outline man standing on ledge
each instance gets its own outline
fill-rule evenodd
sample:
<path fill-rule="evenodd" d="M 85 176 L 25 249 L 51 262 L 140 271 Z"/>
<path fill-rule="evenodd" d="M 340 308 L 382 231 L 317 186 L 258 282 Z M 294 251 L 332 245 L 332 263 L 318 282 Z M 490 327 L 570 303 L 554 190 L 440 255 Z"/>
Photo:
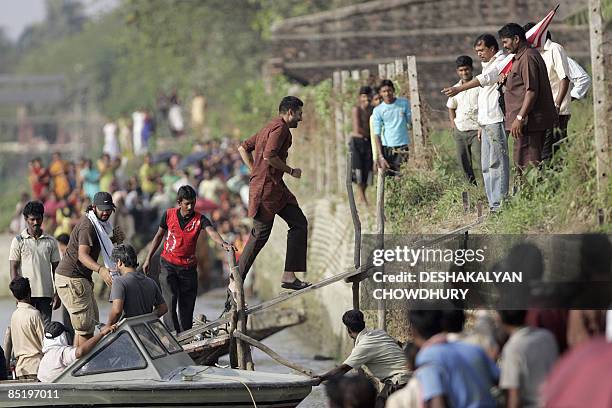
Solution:
<path fill-rule="evenodd" d="M 530 164 L 537 165 L 541 162 L 545 136 L 547 130 L 552 128 L 558 124 L 558 119 L 545 63 L 539 52 L 531 47 L 527 42 L 524 29 L 516 23 L 509 23 L 500 29 L 498 33 L 505 49 L 509 52 L 515 54 L 512 67 L 506 79 L 504 96 L 505 106 L 505 123 L 506 127 L 515 139 L 514 150 L 514 160 L 521 173 Z"/>
<path fill-rule="evenodd" d="M 249 188 L 249 197 L 248 216 L 253 218 L 253 226 L 250 237 L 239 260 L 239 272 L 245 277 L 258 254 L 269 238 L 273 225 L 274 219 L 277 214 L 288 224 L 287 247 L 284 272 L 281 279 L 281 287 L 293 290 L 301 290 L 311 285 L 295 277 L 295 272 L 305 272 L 307 255 L 307 220 L 293 195 L 283 181 L 283 174 L 287 173 L 296 178 L 301 178 L 302 169 L 289 167 L 286 163 L 289 148 L 293 142 L 290 128 L 296 128 L 302 119 L 302 109 L 303 103 L 299 98 L 292 96 L 285 96 L 279 106 L 279 116 L 271 121 L 257 133 L 242 143 L 238 149 L 243 160 L 251 172 Z M 233 283 L 230 282 L 229 290 L 234 291 Z"/>

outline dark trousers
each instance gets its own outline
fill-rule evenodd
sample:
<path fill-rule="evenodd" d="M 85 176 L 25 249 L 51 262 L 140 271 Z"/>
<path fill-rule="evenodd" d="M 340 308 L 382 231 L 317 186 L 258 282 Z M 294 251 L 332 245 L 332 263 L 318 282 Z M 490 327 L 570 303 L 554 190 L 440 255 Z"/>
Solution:
<path fill-rule="evenodd" d="M 390 168 L 387 174 L 391 176 L 396 175 L 399 173 L 401 165 L 406 162 L 408 162 L 409 156 L 409 145 L 402 145 L 404 146 L 391 147 L 383 146 L 383 156 L 387 162 Z"/>
<path fill-rule="evenodd" d="M 550 160 L 553 156 L 558 151 L 559 147 L 558 144 L 556 147 L 554 144 L 566 138 L 567 136 L 567 129 L 568 125 L 571 115 L 559 115 L 559 127 L 552 129 L 546 131 L 546 132 L 542 154 L 542 160 Z"/>
<path fill-rule="evenodd" d="M 43 324 L 45 325 L 51 321 L 52 315 L 52 298 L 48 297 L 32 297 L 31 300 L 32 304 L 40 313 L 43 320 Z"/>
<path fill-rule="evenodd" d="M 481 147 L 480 142 L 477 137 L 478 133 L 478 130 L 462 131 L 454 128 L 453 133 L 455 140 L 456 146 L 457 160 L 463 171 L 464 175 L 469 182 L 476 185 L 476 175 L 478 171 L 474 171 L 474 166 L 478 170 L 478 163 L 480 163 L 480 155 Z"/>
<path fill-rule="evenodd" d="M 289 226 L 289 230 L 287 236 L 287 247 L 285 263 L 285 271 L 295 272 L 306 271 L 307 246 L 308 230 L 308 223 L 306 218 L 299 206 L 291 204 L 287 204 L 282 210 L 277 213 Z M 253 220 L 253 227 L 251 231 L 251 235 L 239 259 L 239 271 L 244 279 L 260 251 L 264 246 L 269 238 L 274 223 L 274 219 L 266 222 L 261 220 L 258 213 Z"/>
<path fill-rule="evenodd" d="M 529 132 L 525 129 L 523 129 L 523 133 L 514 144 L 514 160 L 519 172 L 522 173 L 529 164 L 536 166 L 541 162 L 545 135 L 546 131 L 533 131 Z"/>
<path fill-rule="evenodd" d="M 168 296 L 167 292 L 169 291 L 171 299 L 169 317 L 171 321 L 164 320 L 167 326 L 175 329 L 177 333 L 192 328 L 193 320 L 193 315 L 197 294 L 198 285 L 197 274 L 197 267 L 183 267 L 172 264 L 161 258 L 160 261 L 161 271 L 160 282 L 165 280 L 165 285 L 162 285 L 162 292 L 166 292 L 165 296 Z"/>

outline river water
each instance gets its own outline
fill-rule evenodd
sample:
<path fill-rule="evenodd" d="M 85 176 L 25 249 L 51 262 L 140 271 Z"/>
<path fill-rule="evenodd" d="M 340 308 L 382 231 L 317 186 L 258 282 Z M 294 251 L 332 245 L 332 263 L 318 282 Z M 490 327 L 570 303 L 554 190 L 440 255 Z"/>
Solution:
<path fill-rule="evenodd" d="M 290 360 L 310 369 L 316 373 L 323 373 L 335 365 L 334 361 L 322 361 L 313 359 L 314 355 L 320 353 L 320 346 L 305 341 L 307 338 L 300 334 L 297 327 L 286 329 L 268 338 L 262 342 L 282 356 Z M 221 290 L 214 290 L 201 295 L 197 300 L 195 314 L 204 314 L 211 320 L 217 317 L 222 310 L 225 299 L 225 292 Z M 279 364 L 257 349 L 252 349 L 252 355 L 256 371 L 296 374 L 293 370 Z M 7 298 L 0 298 L 0 338 L 3 338 L 4 332 L 9 323 L 11 315 L 15 308 L 15 300 Z M 324 390 L 324 386 L 313 387 L 312 393 L 298 406 L 302 408 L 319 408 L 327 406 Z M 110 309 L 110 303 L 99 301 L 100 317 L 102 322 L 106 322 Z M 218 360 L 220 365 L 229 365 L 229 359 L 227 355 Z M 52 319 L 61 321 L 61 316 L 56 310 Z M 249 304 L 257 304 L 257 299 L 248 299 Z"/>

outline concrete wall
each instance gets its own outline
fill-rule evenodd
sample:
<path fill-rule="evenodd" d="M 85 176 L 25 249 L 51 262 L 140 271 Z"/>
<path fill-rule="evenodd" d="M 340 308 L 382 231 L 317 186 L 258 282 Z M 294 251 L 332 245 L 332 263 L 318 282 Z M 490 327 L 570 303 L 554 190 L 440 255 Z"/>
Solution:
<path fill-rule="evenodd" d="M 308 269 L 305 279 L 313 283 L 345 271 L 353 265 L 353 229 L 349 209 L 347 203 L 325 198 L 310 201 L 302 207 L 309 221 Z M 320 355 L 346 356 L 352 347 L 341 320 L 342 314 L 352 308 L 352 298 L 351 285 L 341 281 L 289 301 L 286 305 L 304 310 L 307 316 L 307 322 L 300 327 L 304 335 L 313 338 L 313 344 L 321 344 Z M 255 288 L 261 298 L 268 299 L 276 296 L 281 292 L 280 283 L 280 276 L 283 270 L 286 250 L 286 237 L 287 227 L 283 220 L 277 217 L 270 239 L 256 260 Z"/>

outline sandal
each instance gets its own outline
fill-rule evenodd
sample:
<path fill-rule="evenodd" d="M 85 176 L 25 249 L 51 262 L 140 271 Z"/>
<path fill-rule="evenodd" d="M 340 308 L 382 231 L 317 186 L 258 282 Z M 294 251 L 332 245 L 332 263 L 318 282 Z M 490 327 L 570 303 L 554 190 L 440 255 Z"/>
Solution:
<path fill-rule="evenodd" d="M 281 287 L 285 289 L 296 290 L 301 290 L 311 286 L 311 283 L 302 281 L 296 278 L 293 282 L 285 282 L 281 283 Z"/>

